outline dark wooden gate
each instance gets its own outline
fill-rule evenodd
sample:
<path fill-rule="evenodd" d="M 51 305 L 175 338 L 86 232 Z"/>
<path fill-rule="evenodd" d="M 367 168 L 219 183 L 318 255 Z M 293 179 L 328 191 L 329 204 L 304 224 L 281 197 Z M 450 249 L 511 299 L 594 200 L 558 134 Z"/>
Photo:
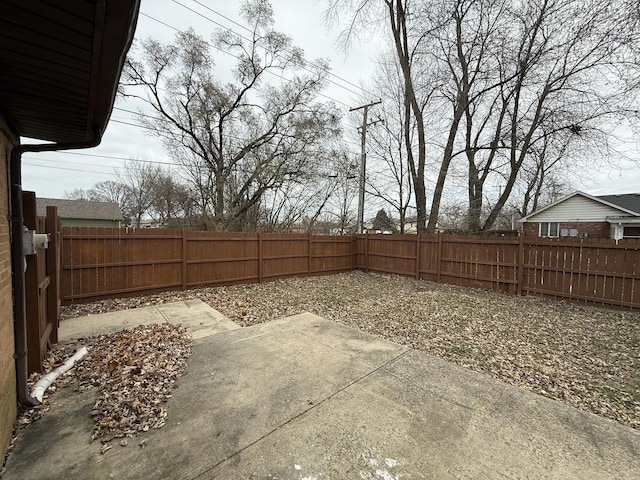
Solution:
<path fill-rule="evenodd" d="M 30 230 L 34 230 L 38 233 L 45 233 L 49 235 L 49 244 L 47 249 L 38 249 L 36 255 L 26 255 L 26 269 L 25 276 L 28 364 L 29 372 L 40 372 L 48 346 L 58 341 L 57 335 L 58 331 L 60 307 L 60 292 L 61 226 L 56 207 L 47 207 L 46 217 L 38 217 L 36 210 L 36 197 L 34 192 L 23 192 L 24 210 L 24 224 Z"/>

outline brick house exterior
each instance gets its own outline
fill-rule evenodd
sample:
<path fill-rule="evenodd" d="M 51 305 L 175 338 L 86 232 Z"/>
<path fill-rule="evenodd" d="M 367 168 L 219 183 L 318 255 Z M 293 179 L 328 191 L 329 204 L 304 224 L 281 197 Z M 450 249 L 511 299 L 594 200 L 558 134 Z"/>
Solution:
<path fill-rule="evenodd" d="M 7 449 L 17 411 L 16 396 L 16 376 L 14 355 L 14 332 L 10 242 L 9 219 L 9 198 L 8 179 L 10 151 L 18 142 L 18 137 L 9 127 L 4 118 L 0 115 L 0 260 L 0 455 Z"/>
<path fill-rule="evenodd" d="M 600 238 L 610 238 L 618 240 L 625 238 L 640 238 L 640 193 L 594 196 L 577 191 L 554 203 L 536 211 L 520 219 L 524 235 L 528 237 L 553 237 Z"/>
<path fill-rule="evenodd" d="M 564 230 L 569 230 L 569 234 L 573 230 L 577 231 L 575 236 L 583 238 L 585 237 L 594 238 L 610 238 L 611 225 L 607 222 L 559 222 L 559 230 L 560 234 Z M 539 237 L 539 222 L 527 222 L 522 224 L 522 230 L 527 237 Z"/>

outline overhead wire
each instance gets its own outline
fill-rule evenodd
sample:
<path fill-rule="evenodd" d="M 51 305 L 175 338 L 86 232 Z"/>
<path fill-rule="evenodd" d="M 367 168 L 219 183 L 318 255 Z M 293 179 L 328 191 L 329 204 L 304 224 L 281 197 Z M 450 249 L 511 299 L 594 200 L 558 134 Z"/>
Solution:
<path fill-rule="evenodd" d="M 64 167 L 58 167 L 53 165 L 39 164 L 35 164 L 30 161 L 24 160 L 23 165 L 27 166 L 31 166 L 41 168 L 46 168 L 58 170 L 71 171 L 98 174 L 114 176 L 116 174 L 113 172 L 96 171 L 92 170 L 80 169 Z"/>
<path fill-rule="evenodd" d="M 185 5 L 177 0 L 171 0 L 176 4 L 188 10 L 218 26 L 234 34 L 247 41 L 252 41 L 251 39 L 222 24 L 199 12 Z M 192 0 L 193 2 L 222 17 L 250 32 L 252 32 L 250 29 L 232 20 L 213 9 L 205 5 L 196 0 Z M 338 83 L 332 80 L 328 80 L 328 82 L 337 86 L 349 92 L 364 98 L 363 93 L 357 92 Z M 353 86 L 360 89 L 365 93 L 367 93 L 364 89 L 349 81 L 343 80 Z M 310 73 L 314 73 L 313 71 L 306 67 L 302 68 Z M 337 78 L 341 78 L 336 75 L 328 72 L 326 73 L 330 76 L 334 76 Z M 285 52 L 291 53 L 291 50 L 284 49 Z M 312 65 L 317 67 L 316 63 L 312 63 Z"/>
<path fill-rule="evenodd" d="M 112 119 L 114 122 L 133 126 L 147 130 L 156 132 L 156 130 L 150 127 L 144 125 L 128 122 L 122 120 Z M 135 111 L 126 109 L 119 107 L 114 107 L 114 110 L 117 110 L 148 118 L 154 119 L 157 117 L 150 115 Z M 227 135 L 226 136 L 230 138 L 244 142 L 248 142 L 252 140 L 232 135 Z M 351 144 L 360 147 L 361 145 L 359 142 L 351 141 L 344 139 L 342 141 L 345 143 Z"/>
<path fill-rule="evenodd" d="M 249 32 L 252 32 L 252 30 L 244 25 L 228 17 L 216 10 L 203 3 L 198 0 L 191 0 L 192 2 L 197 4 L 206 9 L 230 22 L 239 27 Z M 350 85 L 360 90 L 367 95 L 371 97 L 375 97 L 363 87 L 348 80 L 332 72 L 328 72 L 329 75 L 338 79 L 349 85 Z M 219 24 L 216 21 L 215 23 L 225 29 L 233 31 L 227 27 Z M 172 0 L 173 2 L 178 4 L 182 6 L 177 0 Z M 335 84 L 343 88 L 343 86 Z"/>
<path fill-rule="evenodd" d="M 185 33 L 183 31 L 156 18 L 143 12 L 140 12 L 140 15 L 150 19 L 181 33 Z M 351 107 L 350 105 L 340 100 L 331 97 L 323 93 L 318 93 L 318 95 L 326 99 L 331 101 L 342 105 L 347 108 Z M 209 42 L 205 42 L 209 45 L 219 51 L 239 60 L 240 60 L 240 57 L 226 50 L 221 49 L 217 47 Z M 284 80 L 290 83 L 293 81 L 285 77 L 277 74 L 270 70 L 265 70 L 265 72 L 279 79 Z M 188 9 L 188 7 L 184 7 Z"/>

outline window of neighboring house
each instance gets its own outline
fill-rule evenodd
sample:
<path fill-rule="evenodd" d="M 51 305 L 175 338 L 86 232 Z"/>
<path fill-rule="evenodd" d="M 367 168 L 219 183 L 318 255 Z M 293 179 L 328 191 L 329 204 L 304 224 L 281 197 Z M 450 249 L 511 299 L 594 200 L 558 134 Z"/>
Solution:
<path fill-rule="evenodd" d="M 539 225 L 539 237 L 559 237 L 559 222 L 540 222 Z"/>
<path fill-rule="evenodd" d="M 640 238 L 640 226 L 625 226 L 624 229 L 623 238 Z"/>

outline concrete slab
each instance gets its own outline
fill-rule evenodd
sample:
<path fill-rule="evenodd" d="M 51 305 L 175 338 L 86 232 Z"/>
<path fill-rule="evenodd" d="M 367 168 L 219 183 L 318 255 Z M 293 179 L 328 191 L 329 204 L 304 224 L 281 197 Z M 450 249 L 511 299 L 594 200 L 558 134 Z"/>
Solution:
<path fill-rule="evenodd" d="M 20 435 L 3 479 L 169 478 L 174 479 L 310 479 L 515 478 L 640 478 L 640 433 L 597 416 L 586 413 L 411 350 L 306 313 L 253 327 L 233 330 L 195 340 L 186 375 L 179 380 L 172 399 L 167 404 L 168 415 L 166 427 L 141 434 L 126 447 L 117 445 L 101 456 L 98 443 L 90 444 L 92 393 L 75 394 L 70 388 L 56 394 L 50 412 Z M 144 449 L 137 445 L 142 438 L 149 441 Z"/>
<path fill-rule="evenodd" d="M 411 352 L 400 357 L 321 403 L 311 410 L 207 472 L 202 478 L 305 478 L 309 479 L 356 478 L 365 480 L 422 479 L 628 479 L 640 478 L 640 435 L 635 431 L 615 423 L 443 362 L 418 352 Z M 396 374 L 397 370 L 409 375 L 408 379 Z"/>
<path fill-rule="evenodd" d="M 205 303 L 198 299 L 194 299 L 132 309 L 86 316 L 62 321 L 59 328 L 59 341 L 65 341 L 93 335 L 114 333 L 128 328 L 155 323 L 164 323 L 181 324 L 187 326 L 191 329 L 194 339 L 200 337 L 240 328 L 240 327 L 225 316 Z"/>

